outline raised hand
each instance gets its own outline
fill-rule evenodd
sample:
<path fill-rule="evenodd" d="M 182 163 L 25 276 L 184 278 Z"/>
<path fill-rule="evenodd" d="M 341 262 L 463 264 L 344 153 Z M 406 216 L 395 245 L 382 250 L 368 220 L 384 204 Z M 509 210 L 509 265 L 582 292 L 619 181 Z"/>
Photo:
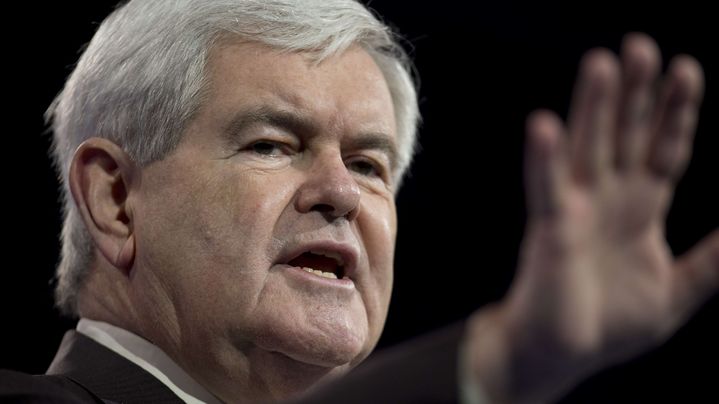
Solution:
<path fill-rule="evenodd" d="M 660 53 L 654 41 L 642 34 L 630 34 L 625 38 L 620 59 L 605 49 L 590 50 L 582 61 L 569 119 L 565 125 L 553 112 L 536 111 L 527 122 L 526 185 L 529 215 L 517 277 L 506 298 L 494 307 L 478 312 L 470 324 L 470 336 L 467 341 L 471 372 L 491 398 L 509 402 L 543 402 L 556 398 L 592 372 L 657 346 L 673 334 L 701 304 L 719 289 L 719 231 L 715 231 L 681 258 L 673 257 L 665 239 L 665 220 L 677 182 L 689 160 L 704 84 L 700 64 L 689 56 L 674 57 L 665 76 L 660 81 Z"/>

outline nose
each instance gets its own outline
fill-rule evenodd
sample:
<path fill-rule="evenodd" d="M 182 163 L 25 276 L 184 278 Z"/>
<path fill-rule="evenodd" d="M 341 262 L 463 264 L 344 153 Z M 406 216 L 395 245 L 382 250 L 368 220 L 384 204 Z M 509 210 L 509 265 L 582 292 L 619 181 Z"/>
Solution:
<path fill-rule="evenodd" d="M 333 218 L 345 217 L 351 221 L 355 219 L 359 213 L 360 203 L 360 189 L 357 183 L 339 156 L 319 156 L 312 164 L 307 173 L 307 178 L 298 191 L 296 198 L 296 209 L 302 213 L 308 213 L 314 211 L 320 212 Z"/>

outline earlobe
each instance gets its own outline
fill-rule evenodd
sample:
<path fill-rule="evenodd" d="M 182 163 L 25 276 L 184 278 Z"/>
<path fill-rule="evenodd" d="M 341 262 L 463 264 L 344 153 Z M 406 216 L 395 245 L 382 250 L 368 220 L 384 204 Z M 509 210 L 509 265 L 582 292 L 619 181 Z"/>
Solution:
<path fill-rule="evenodd" d="M 120 250 L 114 263 L 115 267 L 121 270 L 127 274 L 131 273 L 131 269 L 134 261 L 135 249 L 135 245 L 134 234 L 130 234 L 129 236 Z"/>
<path fill-rule="evenodd" d="M 135 243 L 130 206 L 131 186 L 134 182 L 135 168 L 134 162 L 130 158 L 121 148 L 109 140 L 101 138 L 89 138 L 78 147 L 72 161 L 68 179 L 72 195 L 88 231 L 94 242 L 94 246 L 105 261 L 126 275 L 130 273 L 134 261 Z"/>

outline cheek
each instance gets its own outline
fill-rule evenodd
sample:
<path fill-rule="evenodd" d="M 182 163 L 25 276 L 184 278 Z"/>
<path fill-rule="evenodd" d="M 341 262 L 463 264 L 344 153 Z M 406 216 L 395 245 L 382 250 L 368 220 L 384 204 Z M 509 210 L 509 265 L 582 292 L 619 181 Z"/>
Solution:
<path fill-rule="evenodd" d="M 371 275 L 368 280 L 364 293 L 370 295 L 365 297 L 370 321 L 380 324 L 380 332 L 386 317 L 392 290 L 393 280 L 394 247 L 397 227 L 394 201 L 381 200 L 383 201 L 370 201 L 362 205 L 358 219 L 358 224 L 366 250 Z"/>
<path fill-rule="evenodd" d="M 213 257 L 227 257 L 234 260 L 240 257 L 244 260 L 252 258 L 267 261 L 273 232 L 279 218 L 289 202 L 290 188 L 285 181 L 279 181 L 269 176 L 260 176 L 247 172 L 229 174 L 223 178 L 219 176 L 198 186 L 196 197 L 191 200 L 188 207 L 181 208 L 188 214 L 187 220 L 192 233 L 199 238 L 197 247 Z M 249 271 L 254 268 L 242 268 Z"/>
<path fill-rule="evenodd" d="M 138 263 L 157 275 L 176 309 L 180 318 L 200 316 L 209 309 L 236 313 L 249 310 L 256 301 L 271 261 L 268 255 L 272 246 L 272 233 L 278 218 L 287 204 L 286 184 L 238 170 L 214 170 L 206 174 L 195 168 L 195 176 L 176 182 L 171 187 L 166 185 L 153 188 L 148 200 L 142 202 L 142 228 L 138 229 Z"/>
<path fill-rule="evenodd" d="M 397 221 L 395 207 L 393 201 L 369 201 L 363 203 L 361 207 L 360 214 L 357 220 L 371 265 L 381 267 L 392 266 L 394 255 L 394 248 L 397 229 Z"/>
<path fill-rule="evenodd" d="M 237 287 L 248 282 L 247 277 L 263 278 L 272 263 L 273 241 L 273 230 L 288 203 L 286 185 L 267 176 L 259 176 L 242 172 L 228 175 L 226 179 L 218 178 L 208 182 L 201 187 L 190 211 L 196 212 L 193 218 L 188 218 L 189 229 L 185 237 L 194 241 L 190 249 L 204 262 L 198 263 L 219 288 L 231 288 L 233 293 Z M 253 295 L 253 291 L 245 290 L 244 295 Z M 238 277 L 244 277 L 236 282 L 227 282 Z"/>

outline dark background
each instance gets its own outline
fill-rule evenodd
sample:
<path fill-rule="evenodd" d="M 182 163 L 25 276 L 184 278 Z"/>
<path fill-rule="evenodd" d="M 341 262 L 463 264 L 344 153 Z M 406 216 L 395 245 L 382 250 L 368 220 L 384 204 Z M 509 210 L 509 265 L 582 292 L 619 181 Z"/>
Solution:
<path fill-rule="evenodd" d="M 395 290 L 381 349 L 465 317 L 479 306 L 501 298 L 512 279 L 525 219 L 521 170 L 525 115 L 537 107 L 550 108 L 565 116 L 579 59 L 586 49 L 601 45 L 617 51 L 624 32 L 645 31 L 658 40 L 665 59 L 680 52 L 695 55 L 705 67 L 707 87 L 692 163 L 680 184 L 667 224 L 669 243 L 676 254 L 681 254 L 719 224 L 717 178 L 719 172 L 717 100 L 719 70 L 715 42 L 719 32 L 708 6 L 685 1 L 667 6 L 634 2 L 569 3 L 491 2 L 377 0 L 370 3 L 388 22 L 397 26 L 410 44 L 421 78 L 421 107 L 424 118 L 420 139 L 422 150 L 398 200 L 400 228 L 397 249 Z M 54 312 L 50 282 L 58 255 L 59 213 L 57 182 L 47 157 L 49 139 L 41 117 L 100 21 L 112 10 L 114 1 L 64 2 L 9 7 L 4 10 L 3 29 L 5 107 L 2 211 L 4 215 L 3 259 L 0 367 L 42 373 L 52 357 L 64 331 L 75 324 Z M 719 298 L 712 299 L 668 344 L 630 363 L 606 371 L 576 389 L 564 402 L 717 402 L 713 384 L 717 382 Z"/>

